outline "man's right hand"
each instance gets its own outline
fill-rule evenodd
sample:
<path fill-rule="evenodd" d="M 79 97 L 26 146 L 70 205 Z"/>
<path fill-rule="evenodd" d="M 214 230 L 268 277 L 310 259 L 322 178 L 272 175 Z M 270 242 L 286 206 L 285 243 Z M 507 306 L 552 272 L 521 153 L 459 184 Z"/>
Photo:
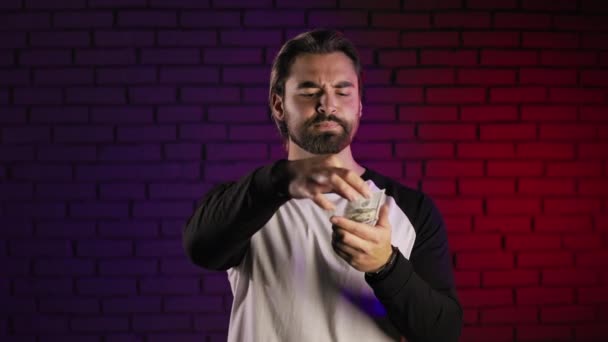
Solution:
<path fill-rule="evenodd" d="M 322 194 L 330 192 L 334 192 L 349 200 L 355 200 L 361 196 L 371 198 L 371 192 L 368 186 L 365 182 L 358 174 L 351 170 L 343 168 L 336 156 L 332 155 L 296 160 L 288 161 L 287 166 L 289 177 L 289 183 L 288 190 L 291 197 L 296 198 L 309 198 L 323 209 L 328 210 L 335 210 L 334 205 Z"/>

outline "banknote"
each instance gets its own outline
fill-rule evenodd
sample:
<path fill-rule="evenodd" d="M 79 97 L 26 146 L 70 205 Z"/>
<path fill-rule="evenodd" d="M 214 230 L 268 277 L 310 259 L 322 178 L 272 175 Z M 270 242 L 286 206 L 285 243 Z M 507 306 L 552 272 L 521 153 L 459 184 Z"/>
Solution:
<path fill-rule="evenodd" d="M 354 201 L 348 202 L 345 210 L 344 217 L 354 221 L 371 225 L 375 225 L 378 218 L 380 207 L 384 202 L 385 198 L 385 190 L 381 189 L 380 191 L 373 192 L 371 198 L 369 199 L 362 197 Z"/>

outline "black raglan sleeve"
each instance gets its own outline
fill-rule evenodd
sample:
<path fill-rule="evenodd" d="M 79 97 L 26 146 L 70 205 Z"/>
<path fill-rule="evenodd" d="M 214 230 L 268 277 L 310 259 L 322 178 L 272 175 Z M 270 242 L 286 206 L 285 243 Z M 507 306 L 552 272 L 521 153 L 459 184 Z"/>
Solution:
<path fill-rule="evenodd" d="M 373 289 L 376 296 L 383 304 L 391 321 L 410 342 L 427 342 L 458 341 L 461 332 L 463 312 L 455 292 L 451 259 L 449 251 L 446 231 L 443 219 L 433 202 L 427 196 L 422 196 L 416 211 L 416 216 L 412 224 L 416 227 L 417 235 L 409 261 L 400 253 L 392 269 L 381 279 L 376 279 L 366 276 L 366 280 Z"/>
<path fill-rule="evenodd" d="M 220 184 L 209 191 L 203 198 L 201 203 L 187 222 L 183 230 L 183 244 L 186 254 L 194 264 L 208 269 L 219 270 L 225 270 L 239 264 L 248 250 L 251 237 L 269 220 L 279 207 L 289 199 L 287 193 L 288 176 L 287 169 L 287 160 L 280 160 L 272 164 L 259 168 L 237 181 Z"/>

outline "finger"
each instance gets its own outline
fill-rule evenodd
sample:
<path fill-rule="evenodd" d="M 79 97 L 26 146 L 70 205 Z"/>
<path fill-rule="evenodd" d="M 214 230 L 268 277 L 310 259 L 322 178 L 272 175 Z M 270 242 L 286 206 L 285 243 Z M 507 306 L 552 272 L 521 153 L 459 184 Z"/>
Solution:
<path fill-rule="evenodd" d="M 336 254 L 337 254 L 344 260 L 349 264 L 353 257 L 348 254 L 339 249 L 334 246 L 334 248 L 333 248 Z"/>
<path fill-rule="evenodd" d="M 376 226 L 378 226 L 390 229 L 389 214 L 390 207 L 388 201 L 381 206 L 379 213 L 379 217 Z"/>
<path fill-rule="evenodd" d="M 329 178 L 331 185 L 335 192 L 350 201 L 354 201 L 359 197 L 359 193 L 345 181 L 342 178 L 338 173 L 332 173 Z"/>
<path fill-rule="evenodd" d="M 335 216 L 335 215 L 329 218 L 334 225 L 338 226 L 348 232 L 361 238 L 365 240 L 371 241 L 375 241 L 375 232 L 373 231 L 371 226 L 351 220 L 341 216 Z"/>
<path fill-rule="evenodd" d="M 333 211 L 336 209 L 332 202 L 331 202 L 321 193 L 316 193 L 312 198 L 313 202 L 315 203 L 323 209 L 326 210 Z"/>
<path fill-rule="evenodd" d="M 357 249 L 345 244 L 340 242 L 336 242 L 335 244 L 334 242 L 334 249 L 343 253 L 348 256 L 350 262 L 351 261 L 358 255 L 362 254 L 362 252 Z"/>
<path fill-rule="evenodd" d="M 359 175 L 354 172 L 349 170 L 344 170 L 346 171 L 342 171 L 342 178 L 353 188 L 359 193 L 368 199 L 372 197 L 371 191 L 368 185 Z"/>
<path fill-rule="evenodd" d="M 335 240 L 347 246 L 354 248 L 360 252 L 364 252 L 368 250 L 370 246 L 370 241 L 363 239 L 356 235 L 350 233 L 338 227 L 334 230 L 335 234 Z"/>

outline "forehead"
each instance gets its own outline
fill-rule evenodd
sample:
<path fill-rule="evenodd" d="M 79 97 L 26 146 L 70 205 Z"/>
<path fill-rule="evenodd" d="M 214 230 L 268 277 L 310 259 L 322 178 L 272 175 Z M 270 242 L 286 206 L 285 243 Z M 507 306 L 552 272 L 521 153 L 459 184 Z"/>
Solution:
<path fill-rule="evenodd" d="M 297 57 L 291 67 L 287 82 L 299 82 L 305 80 L 335 82 L 343 80 L 350 80 L 356 84 L 357 75 L 353 61 L 345 54 L 341 52 L 333 52 L 326 54 L 304 54 Z"/>

